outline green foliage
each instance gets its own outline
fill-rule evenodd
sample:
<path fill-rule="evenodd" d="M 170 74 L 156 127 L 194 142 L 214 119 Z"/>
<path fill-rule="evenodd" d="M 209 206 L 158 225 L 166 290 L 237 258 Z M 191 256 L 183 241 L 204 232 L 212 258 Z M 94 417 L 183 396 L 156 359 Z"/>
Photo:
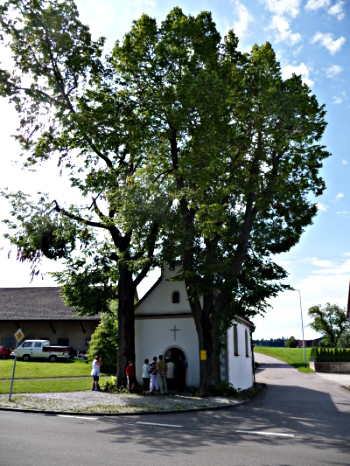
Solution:
<path fill-rule="evenodd" d="M 342 335 L 348 332 L 350 328 L 350 323 L 346 316 L 345 308 L 341 308 L 337 305 L 332 305 L 328 303 L 323 307 L 319 305 L 309 308 L 308 315 L 314 320 L 308 325 L 323 336 L 322 345 L 328 345 L 332 347 L 337 347 L 339 341 Z"/>
<path fill-rule="evenodd" d="M 296 348 L 298 344 L 298 341 L 292 336 L 290 337 L 286 340 L 285 345 L 286 346 L 290 348 Z"/>
<path fill-rule="evenodd" d="M 55 199 L 39 209 L 41 203 L 17 202 L 18 194 L 12 197 L 14 213 L 19 223 L 8 237 L 19 249 L 20 258 L 35 263 L 42 256 L 66 259 L 67 271 L 56 275 L 67 301 L 76 304 L 80 313 L 93 313 L 100 303 L 104 312 L 115 297 L 118 281 L 119 318 L 133 315 L 135 289 L 150 269 L 164 259 L 173 265 L 179 259 L 183 267 L 177 279 L 185 280 L 190 304 L 208 356 L 203 364 L 212 366 L 200 373 L 214 374 L 219 362 L 218 336 L 223 328 L 230 326 L 236 315 L 252 316 L 266 311 L 269 299 L 289 287 L 281 282 L 287 277 L 286 271 L 271 260 L 271 255 L 287 251 L 298 242 L 306 226 L 310 224 L 317 211 L 315 198 L 323 192 L 325 185 L 319 174 L 323 160 L 330 155 L 320 143 L 326 125 L 324 108 L 298 75 L 283 81 L 279 64 L 270 43 L 255 45 L 249 54 L 237 50 L 238 40 L 232 31 L 222 40 L 210 13 L 202 12 L 194 17 L 175 7 L 161 24 L 144 14 L 109 54 L 104 52 L 104 39 L 92 40 L 89 28 L 81 23 L 73 0 L 7 0 L 0 8 L 1 41 L 9 45 L 14 59 L 14 73 L 0 69 L 0 95 L 13 102 L 21 118 L 17 139 L 26 153 L 27 166 L 49 159 L 56 159 L 60 168 L 69 171 L 71 186 L 81 191 L 82 203 L 64 208 Z M 130 324 L 119 333 L 127 339 L 119 345 L 118 384 L 123 376 L 127 357 L 134 358 L 133 321 L 132 317 L 123 321 Z"/>
<path fill-rule="evenodd" d="M 92 334 L 88 353 L 88 360 L 91 364 L 96 355 L 100 356 L 102 363 L 101 369 L 105 372 L 110 373 L 116 373 L 117 369 L 117 346 L 118 328 L 116 316 L 103 314 L 101 317 L 101 322 L 97 327 L 94 333 Z"/>
<path fill-rule="evenodd" d="M 310 355 L 314 360 L 316 362 L 350 362 L 350 349 L 332 348 L 322 348 L 312 347 Z"/>
<path fill-rule="evenodd" d="M 236 389 L 231 383 L 222 380 L 220 384 L 221 385 L 215 386 L 217 387 L 212 387 L 209 394 L 213 396 L 235 397 L 239 396 L 241 389 L 239 388 Z"/>
<path fill-rule="evenodd" d="M 253 340 L 253 344 L 257 346 L 270 347 L 282 347 L 286 346 L 286 340 L 283 336 L 280 338 L 273 339 L 271 338 L 268 340 L 263 338 L 259 340 Z"/>

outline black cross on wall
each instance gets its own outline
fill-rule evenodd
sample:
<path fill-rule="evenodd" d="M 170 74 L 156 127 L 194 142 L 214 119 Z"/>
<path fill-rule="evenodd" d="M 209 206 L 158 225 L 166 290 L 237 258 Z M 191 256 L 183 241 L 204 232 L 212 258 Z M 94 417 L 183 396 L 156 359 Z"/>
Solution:
<path fill-rule="evenodd" d="M 177 329 L 176 326 L 175 324 L 173 329 L 170 329 L 170 331 L 174 332 L 174 341 L 176 341 L 176 332 L 181 330 L 179 329 Z"/>

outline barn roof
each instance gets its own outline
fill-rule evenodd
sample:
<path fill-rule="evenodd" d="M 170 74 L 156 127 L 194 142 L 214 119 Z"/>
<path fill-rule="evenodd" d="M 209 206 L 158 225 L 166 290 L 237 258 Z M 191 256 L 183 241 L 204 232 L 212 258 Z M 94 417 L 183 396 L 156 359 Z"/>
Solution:
<path fill-rule="evenodd" d="M 6 321 L 13 320 L 73 320 L 77 319 L 82 320 L 100 320 L 100 315 L 90 316 L 78 316 L 74 311 L 74 307 L 67 307 L 63 301 L 58 287 L 29 287 L 27 288 L 0 288 L 0 320 Z"/>

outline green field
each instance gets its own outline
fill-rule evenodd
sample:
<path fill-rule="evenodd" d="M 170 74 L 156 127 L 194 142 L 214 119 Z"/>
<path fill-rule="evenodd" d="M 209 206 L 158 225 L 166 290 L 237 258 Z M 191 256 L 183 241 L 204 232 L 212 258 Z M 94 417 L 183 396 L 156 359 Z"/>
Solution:
<path fill-rule="evenodd" d="M 306 358 L 306 368 L 304 367 L 304 363 L 303 348 L 286 348 L 255 346 L 254 348 L 254 352 L 263 354 L 283 361 L 295 367 L 301 372 L 315 372 L 309 368 L 309 360 L 311 348 L 305 348 Z"/>
<path fill-rule="evenodd" d="M 13 393 L 34 393 L 57 392 L 64 392 L 86 390 L 91 388 L 91 364 L 85 361 L 71 360 L 55 363 L 30 361 L 30 362 L 17 361 L 16 365 L 13 389 Z M 0 360 L 0 394 L 9 393 L 14 363 L 14 360 Z M 101 370 L 101 384 L 106 380 L 108 375 Z"/>

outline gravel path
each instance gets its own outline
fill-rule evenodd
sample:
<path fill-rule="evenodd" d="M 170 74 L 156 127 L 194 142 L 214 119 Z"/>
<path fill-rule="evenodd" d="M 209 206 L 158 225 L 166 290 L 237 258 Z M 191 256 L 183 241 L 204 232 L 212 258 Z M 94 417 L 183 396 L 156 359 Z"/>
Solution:
<path fill-rule="evenodd" d="M 218 397 L 211 397 L 205 398 L 193 397 L 185 394 L 163 395 L 114 394 L 102 392 L 86 391 L 79 392 L 28 394 L 14 394 L 9 402 L 9 395 L 0 395 L 0 409 L 8 409 L 31 410 L 72 413 L 136 413 L 157 411 L 210 408 L 229 406 L 241 404 L 242 400 L 230 398 Z"/>

